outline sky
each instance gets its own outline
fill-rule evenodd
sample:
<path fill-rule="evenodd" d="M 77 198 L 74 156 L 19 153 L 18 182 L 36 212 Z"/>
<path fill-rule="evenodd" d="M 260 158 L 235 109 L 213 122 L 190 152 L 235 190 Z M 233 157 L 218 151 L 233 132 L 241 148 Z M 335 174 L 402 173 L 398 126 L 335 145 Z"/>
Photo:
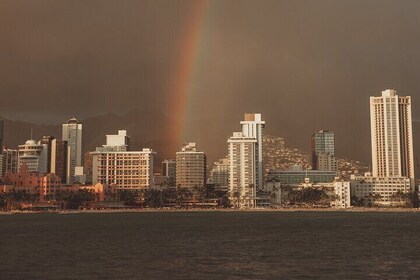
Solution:
<path fill-rule="evenodd" d="M 390 88 L 396 89 L 401 95 L 411 95 L 413 99 L 413 119 L 420 120 L 419 82 L 420 48 L 420 1 L 355 0 L 351 1 L 330 0 L 314 1 L 245 1 L 228 0 L 218 1 L 197 1 L 158 0 L 146 1 L 70 0 L 41 0 L 37 1 L 1 0 L 0 8 L 0 115 L 11 119 L 56 125 L 72 115 L 84 118 L 110 113 L 125 114 L 132 110 L 154 114 L 166 114 L 177 120 L 175 129 L 183 141 L 200 140 L 205 148 L 207 140 L 218 138 L 223 146 L 229 134 L 240 129 L 239 123 L 245 112 L 260 112 L 267 123 L 266 133 L 283 136 L 292 144 L 309 150 L 310 135 L 317 130 L 333 130 L 336 134 L 337 154 L 363 160 L 370 159 L 369 120 L 369 96 L 380 95 L 381 91 Z"/>

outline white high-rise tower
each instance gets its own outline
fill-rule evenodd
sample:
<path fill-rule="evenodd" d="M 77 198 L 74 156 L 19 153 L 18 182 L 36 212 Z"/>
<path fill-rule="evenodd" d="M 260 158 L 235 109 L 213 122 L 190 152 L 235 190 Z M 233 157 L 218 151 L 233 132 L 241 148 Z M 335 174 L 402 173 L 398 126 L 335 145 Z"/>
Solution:
<path fill-rule="evenodd" d="M 242 132 L 235 132 L 228 140 L 230 166 L 229 173 L 229 184 L 230 194 L 232 198 L 239 200 L 238 205 L 244 207 L 256 207 L 256 196 L 257 190 L 263 188 L 264 179 L 263 172 L 263 131 L 265 123 L 261 118 L 261 114 L 245 114 L 245 120 L 241 122 Z"/>
<path fill-rule="evenodd" d="M 84 153 L 83 128 L 83 124 L 73 117 L 66 123 L 62 125 L 62 140 L 68 142 L 68 154 L 67 158 L 68 160 L 67 169 L 68 167 L 67 174 L 67 183 L 70 184 L 74 182 L 74 179 L 76 167 L 82 167 L 84 163 L 84 158 L 83 151 Z"/>
<path fill-rule="evenodd" d="M 372 165 L 373 177 L 407 177 L 414 180 L 414 167 L 413 144 L 412 126 L 411 105 L 411 96 L 398 96 L 396 91 L 388 89 L 382 92 L 382 96 L 378 97 L 370 97 L 371 132 L 372 150 Z"/>
<path fill-rule="evenodd" d="M 245 114 L 244 121 L 241 121 L 242 131 L 244 137 L 252 138 L 256 138 L 255 149 L 255 176 L 256 188 L 259 189 L 263 187 L 264 180 L 263 169 L 263 132 L 265 125 L 265 121 L 262 121 L 261 114 Z"/>

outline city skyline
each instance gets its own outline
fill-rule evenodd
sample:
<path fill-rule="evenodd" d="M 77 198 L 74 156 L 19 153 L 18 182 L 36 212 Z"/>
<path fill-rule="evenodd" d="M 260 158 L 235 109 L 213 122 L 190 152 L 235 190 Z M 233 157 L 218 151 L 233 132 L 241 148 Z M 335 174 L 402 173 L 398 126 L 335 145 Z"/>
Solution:
<path fill-rule="evenodd" d="M 417 279 L 420 271 L 416 241 L 420 231 L 420 87 L 418 76 L 420 61 L 420 0 L 263 0 L 0 0 L 0 226 L 2 233 L 0 273 L 2 279 L 237 279 L 365 279 Z"/>

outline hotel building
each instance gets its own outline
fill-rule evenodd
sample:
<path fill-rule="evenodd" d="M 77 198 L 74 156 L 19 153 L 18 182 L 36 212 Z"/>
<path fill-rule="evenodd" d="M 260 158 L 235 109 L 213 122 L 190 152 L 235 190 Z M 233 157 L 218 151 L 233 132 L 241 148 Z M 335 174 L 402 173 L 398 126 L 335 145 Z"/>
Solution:
<path fill-rule="evenodd" d="M 26 165 L 29 173 L 30 172 L 47 173 L 48 171 L 47 167 L 48 149 L 47 145 L 38 143 L 34 140 L 27 140 L 24 145 L 19 145 L 18 150 L 18 170 L 22 169 L 22 165 Z"/>
<path fill-rule="evenodd" d="M 183 145 L 182 150 L 176 153 L 176 186 L 178 186 L 192 190 L 197 187 L 204 187 L 206 183 L 206 157 L 205 153 L 197 150 L 196 143 L 189 143 Z"/>
<path fill-rule="evenodd" d="M 149 149 L 144 149 L 141 151 L 129 151 L 129 138 L 126 134 L 126 130 L 120 130 L 117 135 L 107 135 L 107 144 L 97 148 L 95 152 L 91 152 L 93 159 L 92 182 L 95 184 L 100 183 L 106 185 L 115 185 L 117 189 L 132 190 L 137 190 L 146 189 L 153 186 L 153 160 L 156 153 Z"/>
<path fill-rule="evenodd" d="M 382 96 L 378 97 L 370 97 L 371 134 L 372 154 L 372 169 L 374 177 L 407 177 L 414 180 L 414 167 L 413 144 L 411 105 L 411 96 L 398 96 L 396 90 L 388 90 L 382 91 Z"/>

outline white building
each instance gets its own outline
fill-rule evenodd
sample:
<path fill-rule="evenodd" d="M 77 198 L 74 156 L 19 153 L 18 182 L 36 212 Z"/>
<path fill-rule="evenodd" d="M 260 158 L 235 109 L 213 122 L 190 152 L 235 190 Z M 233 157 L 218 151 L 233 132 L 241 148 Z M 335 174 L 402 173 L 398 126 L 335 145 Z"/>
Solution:
<path fill-rule="evenodd" d="M 351 207 L 351 187 L 350 189 L 351 184 L 350 181 L 343 181 L 337 180 L 332 183 L 334 188 L 335 199 L 333 199 L 330 203 L 331 207 L 336 208 L 347 208 Z"/>
<path fill-rule="evenodd" d="M 106 135 L 106 145 L 103 147 L 109 147 L 124 146 L 128 152 L 129 149 L 130 151 L 130 143 L 131 141 L 129 136 L 127 136 L 127 134 L 126 130 L 119 130 L 117 135 Z"/>
<path fill-rule="evenodd" d="M 293 191 L 301 191 L 308 188 L 323 190 L 328 196 L 328 200 L 330 207 L 335 208 L 347 208 L 351 207 L 351 185 L 350 181 L 342 181 L 337 178 L 332 182 L 327 182 L 323 183 L 321 182 L 315 183 L 311 182 L 309 178 L 305 178 L 304 182 L 295 184 L 284 185 L 277 181 L 268 181 L 266 186 L 264 190 L 265 193 L 270 195 L 272 205 L 282 206 L 286 206 L 287 202 L 290 201 L 290 193 Z"/>
<path fill-rule="evenodd" d="M 117 137 L 112 137 L 116 135 L 107 135 L 107 144 L 97 148 L 95 152 L 91 152 L 93 159 L 92 180 L 93 184 L 99 183 L 109 185 L 114 184 L 118 189 L 133 190 L 147 189 L 153 186 L 153 161 L 156 153 L 149 149 L 144 149 L 141 151 L 126 151 L 127 143 L 124 141 L 114 141 Z M 108 145 L 109 144 L 123 144 L 114 146 Z M 120 140 L 124 138 L 121 136 Z"/>
<path fill-rule="evenodd" d="M 253 138 L 256 140 L 254 147 L 255 149 L 255 159 L 254 157 L 255 162 L 254 166 L 255 172 L 255 184 L 257 189 L 263 188 L 264 181 L 263 164 L 263 135 L 265 125 L 265 121 L 262 121 L 262 117 L 261 114 L 245 114 L 244 121 L 241 121 L 242 131 L 244 137 Z"/>
<path fill-rule="evenodd" d="M 206 183 L 206 155 L 202 152 L 197 150 L 196 143 L 189 143 L 183 145 L 182 150 L 176 153 L 176 186 L 179 186 L 185 188 L 193 189 L 197 187 L 204 187 Z"/>
<path fill-rule="evenodd" d="M 370 174 L 366 174 L 365 176 L 359 176 L 351 175 L 351 195 L 357 198 L 361 204 L 376 206 L 400 206 L 402 203 L 400 199 L 401 194 L 406 194 L 411 192 L 411 180 L 406 177 L 378 177 L 370 176 Z"/>
<path fill-rule="evenodd" d="M 241 207 L 255 207 L 255 203 L 257 187 L 257 177 L 255 164 L 257 164 L 256 157 L 256 148 L 257 140 L 253 137 L 247 137 L 241 132 L 236 132 L 228 139 L 230 168 L 229 173 L 229 186 L 231 199 L 240 200 L 238 204 Z"/>
<path fill-rule="evenodd" d="M 25 163 L 29 172 L 47 173 L 48 169 L 47 167 L 48 159 L 48 145 L 38 143 L 34 140 L 27 140 L 24 145 L 19 145 L 18 150 L 18 165 L 19 171 L 22 167 Z"/>
<path fill-rule="evenodd" d="M 67 176 L 67 183 L 69 184 L 74 182 L 75 170 L 76 166 L 78 167 L 83 166 L 84 162 L 84 152 L 83 129 L 83 124 L 73 117 L 67 123 L 62 125 L 62 140 L 67 141 L 68 145 L 68 162 L 67 169 L 68 167 Z"/>
<path fill-rule="evenodd" d="M 381 97 L 370 97 L 371 135 L 373 177 L 409 177 L 414 183 L 414 167 L 413 144 L 412 126 L 411 103 L 411 96 L 398 96 L 396 90 L 384 90 Z"/>

